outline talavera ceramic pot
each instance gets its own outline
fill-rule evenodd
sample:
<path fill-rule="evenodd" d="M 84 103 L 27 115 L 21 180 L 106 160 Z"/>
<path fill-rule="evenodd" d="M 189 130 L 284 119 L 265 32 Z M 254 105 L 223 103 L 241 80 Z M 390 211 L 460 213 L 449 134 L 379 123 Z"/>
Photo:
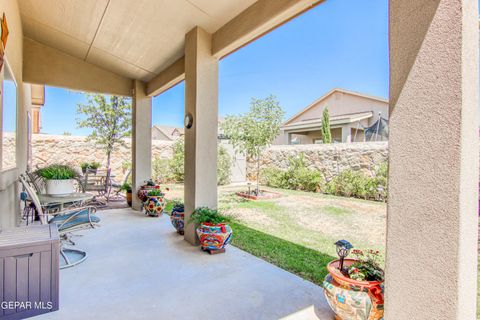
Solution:
<path fill-rule="evenodd" d="M 183 235 L 184 233 L 184 208 L 183 206 L 173 207 L 172 212 L 170 218 L 172 224 L 179 234 Z"/>
<path fill-rule="evenodd" d="M 148 196 L 146 202 L 144 202 L 145 213 L 150 216 L 152 216 L 157 217 L 162 215 L 166 202 L 164 198 L 164 196 Z"/>
<path fill-rule="evenodd" d="M 231 227 L 227 224 L 218 224 L 202 223 L 197 229 L 196 231 L 200 241 L 200 244 L 203 250 L 217 250 L 224 249 L 227 244 L 231 241 L 232 233 Z"/>
<path fill-rule="evenodd" d="M 149 186 L 143 185 L 145 186 L 141 186 L 137 193 L 138 198 L 143 202 L 146 202 L 148 197 L 148 192 L 157 188 L 154 186 Z"/>
<path fill-rule="evenodd" d="M 326 277 L 323 284 L 324 289 L 324 293 L 328 303 L 336 315 L 336 319 L 341 320 L 383 320 L 384 308 L 384 291 L 383 282 L 377 281 L 358 281 L 351 279 L 340 272 L 339 268 L 340 260 L 335 260 L 326 265 L 329 273 Z M 344 267 L 348 267 L 358 260 L 353 259 L 344 259 Z"/>

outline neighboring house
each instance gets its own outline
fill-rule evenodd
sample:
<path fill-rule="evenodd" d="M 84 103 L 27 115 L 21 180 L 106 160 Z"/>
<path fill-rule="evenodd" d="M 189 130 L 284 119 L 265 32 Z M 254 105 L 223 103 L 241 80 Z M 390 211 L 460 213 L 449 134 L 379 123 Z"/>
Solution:
<path fill-rule="evenodd" d="M 178 139 L 184 135 L 184 128 L 180 128 L 168 126 L 160 125 L 154 125 L 152 128 L 152 140 L 174 141 Z"/>
<path fill-rule="evenodd" d="M 365 141 L 365 129 L 368 127 L 376 128 L 380 117 L 382 118 L 378 127 L 385 128 L 388 122 L 389 110 L 389 105 L 388 100 L 340 89 L 334 89 L 329 92 L 289 119 L 281 126 L 281 134 L 275 139 L 274 144 L 311 144 L 322 143 L 322 136 L 321 132 L 322 120 L 322 114 L 325 108 L 328 107 L 330 118 L 331 133 L 333 142 L 358 142 Z M 373 140 L 385 140 L 385 137 L 374 135 Z"/>

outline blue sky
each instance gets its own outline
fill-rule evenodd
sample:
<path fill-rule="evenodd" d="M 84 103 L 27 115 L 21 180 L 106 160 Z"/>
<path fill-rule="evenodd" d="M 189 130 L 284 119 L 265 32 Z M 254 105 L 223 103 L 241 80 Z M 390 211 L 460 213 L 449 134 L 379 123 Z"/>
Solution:
<path fill-rule="evenodd" d="M 219 116 L 247 112 L 252 97 L 261 98 L 272 94 L 276 96 L 286 113 L 286 118 L 296 113 L 333 88 L 338 87 L 386 98 L 388 97 L 388 0 L 329 0 L 293 20 L 220 61 L 219 82 Z M 62 89 L 47 87 L 46 92 L 46 103 L 42 111 L 43 133 L 60 134 L 66 131 L 75 134 L 88 134 L 88 129 L 76 129 L 76 104 L 84 100 L 82 94 Z M 182 83 L 153 99 L 153 124 L 160 124 L 182 126 L 184 110 L 184 84 Z"/>

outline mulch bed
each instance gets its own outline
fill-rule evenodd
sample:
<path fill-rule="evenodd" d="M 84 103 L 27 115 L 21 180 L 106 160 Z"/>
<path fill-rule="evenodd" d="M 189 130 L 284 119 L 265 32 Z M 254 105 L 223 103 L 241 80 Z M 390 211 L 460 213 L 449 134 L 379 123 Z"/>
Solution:
<path fill-rule="evenodd" d="M 275 192 L 263 190 L 260 190 L 260 195 L 249 194 L 246 192 L 237 192 L 236 195 L 247 199 L 254 200 L 265 200 L 278 198 L 282 197 L 282 194 Z"/>

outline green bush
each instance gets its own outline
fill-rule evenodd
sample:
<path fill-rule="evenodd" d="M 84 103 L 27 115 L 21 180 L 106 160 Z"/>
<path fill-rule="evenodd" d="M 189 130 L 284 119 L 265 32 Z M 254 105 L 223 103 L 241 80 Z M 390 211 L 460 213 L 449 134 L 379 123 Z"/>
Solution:
<path fill-rule="evenodd" d="M 229 183 L 230 183 L 231 173 L 232 160 L 228 152 L 224 147 L 220 145 L 218 148 L 217 171 L 217 184 L 220 185 L 225 185 Z"/>
<path fill-rule="evenodd" d="M 152 178 L 153 180 L 163 184 L 163 183 L 174 182 L 172 179 L 169 168 L 169 160 L 158 157 L 160 156 L 155 156 L 152 161 Z"/>
<path fill-rule="evenodd" d="M 375 173 L 373 177 L 370 177 L 359 171 L 355 171 L 348 169 L 343 171 L 328 182 L 326 184 L 323 190 L 324 193 L 328 194 L 351 197 L 356 197 L 364 199 L 379 200 L 385 200 L 387 196 L 387 176 L 388 170 L 387 163 L 382 163 L 375 169 Z"/>
<path fill-rule="evenodd" d="M 184 141 L 180 139 L 173 144 L 173 157 L 170 159 L 163 159 L 159 157 L 154 157 L 152 161 L 152 178 L 160 183 L 177 182 L 184 182 Z M 217 173 L 218 185 L 224 185 L 230 183 L 232 160 L 226 149 L 222 146 L 219 146 L 218 150 Z"/>
<path fill-rule="evenodd" d="M 68 165 L 57 164 L 53 164 L 46 167 L 38 169 L 36 172 L 37 175 L 47 180 L 64 180 L 73 179 L 79 176 L 78 172 L 72 167 Z"/>
<path fill-rule="evenodd" d="M 307 167 L 305 160 L 304 154 L 300 153 L 297 157 L 289 157 L 289 165 L 286 171 L 273 167 L 268 168 L 262 171 L 263 180 L 267 185 L 272 187 L 296 190 L 310 191 L 312 192 L 319 191 L 323 181 L 323 176 L 318 170 Z"/>
<path fill-rule="evenodd" d="M 197 225 L 204 223 L 219 224 L 228 222 L 228 218 L 222 215 L 216 210 L 205 207 L 199 207 L 193 212 L 188 222 L 189 223 L 193 223 Z"/>
<path fill-rule="evenodd" d="M 184 149 L 184 139 L 179 139 L 174 143 L 173 148 L 173 157 L 169 160 L 168 164 L 168 168 L 169 172 L 168 175 L 172 181 L 179 182 L 184 182 L 184 160 L 185 156 Z"/>
<path fill-rule="evenodd" d="M 363 172 L 349 169 L 345 170 L 326 183 L 323 176 L 318 170 L 307 167 L 304 154 L 302 153 L 295 157 L 289 157 L 289 167 L 285 170 L 274 167 L 265 168 L 262 172 L 262 182 L 268 186 L 278 188 L 315 192 L 320 191 L 327 194 L 350 197 L 355 197 L 365 199 L 385 201 L 387 197 L 387 183 L 388 167 L 386 162 L 381 164 L 375 169 L 375 173 L 373 177 L 366 176 Z"/>

